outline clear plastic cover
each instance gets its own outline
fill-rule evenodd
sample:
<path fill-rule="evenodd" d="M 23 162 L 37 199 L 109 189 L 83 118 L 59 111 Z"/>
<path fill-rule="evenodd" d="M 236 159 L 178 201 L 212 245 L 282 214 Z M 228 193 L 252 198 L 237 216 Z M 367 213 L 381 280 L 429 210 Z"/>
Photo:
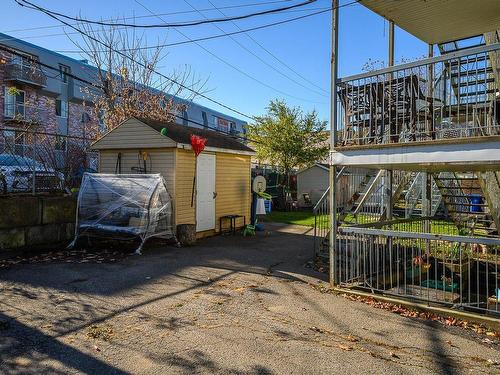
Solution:
<path fill-rule="evenodd" d="M 175 238 L 172 222 L 172 200 L 166 188 L 164 180 L 160 174 L 107 174 L 85 173 L 83 178 L 78 197 L 75 235 L 74 244 L 79 236 L 84 234 L 111 237 L 136 236 L 141 239 L 141 244 L 136 253 L 140 252 L 145 241 L 150 237 Z"/>

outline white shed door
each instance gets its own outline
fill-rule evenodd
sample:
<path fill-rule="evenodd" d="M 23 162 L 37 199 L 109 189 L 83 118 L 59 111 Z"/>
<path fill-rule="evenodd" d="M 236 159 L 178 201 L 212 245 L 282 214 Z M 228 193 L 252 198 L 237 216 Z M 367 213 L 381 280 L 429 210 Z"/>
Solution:
<path fill-rule="evenodd" d="M 216 156 L 212 154 L 205 154 L 201 153 L 197 158 L 196 185 L 196 228 L 197 232 L 215 229 L 215 178 Z"/>

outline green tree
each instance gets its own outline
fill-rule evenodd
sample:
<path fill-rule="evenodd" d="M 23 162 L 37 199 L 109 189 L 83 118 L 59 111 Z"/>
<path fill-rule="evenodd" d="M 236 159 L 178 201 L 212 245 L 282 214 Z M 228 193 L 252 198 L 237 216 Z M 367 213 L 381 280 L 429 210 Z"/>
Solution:
<path fill-rule="evenodd" d="M 298 107 L 290 107 L 282 100 L 272 100 L 268 106 L 266 115 L 257 117 L 255 123 L 248 126 L 248 138 L 250 139 L 260 161 L 276 166 L 280 172 L 286 176 L 285 184 L 288 186 L 290 172 L 294 169 L 310 165 L 317 161 L 324 160 L 328 155 L 329 146 L 327 141 L 326 122 L 318 120 L 317 111 L 305 113 Z"/>

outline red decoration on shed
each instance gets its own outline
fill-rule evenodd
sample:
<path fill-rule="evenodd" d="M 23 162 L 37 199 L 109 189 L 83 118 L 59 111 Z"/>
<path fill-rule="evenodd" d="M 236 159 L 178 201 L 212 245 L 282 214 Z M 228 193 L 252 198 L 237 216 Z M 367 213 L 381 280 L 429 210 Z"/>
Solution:
<path fill-rule="evenodd" d="M 192 134 L 190 138 L 191 142 L 191 145 L 196 157 L 204 150 L 207 139 L 196 135 Z"/>
<path fill-rule="evenodd" d="M 190 139 L 192 148 L 195 154 L 196 159 L 200 153 L 204 150 L 207 139 L 193 134 L 191 134 Z M 191 203 L 191 207 L 193 207 L 194 203 L 195 186 L 196 182 L 196 171 L 195 174 L 193 178 L 192 195 Z M 195 172 L 196 170 L 196 161 L 195 163 Z"/>

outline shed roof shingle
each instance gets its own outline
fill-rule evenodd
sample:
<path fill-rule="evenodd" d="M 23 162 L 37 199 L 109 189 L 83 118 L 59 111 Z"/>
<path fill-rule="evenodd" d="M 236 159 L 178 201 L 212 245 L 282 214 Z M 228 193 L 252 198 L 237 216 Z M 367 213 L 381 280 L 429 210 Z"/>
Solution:
<path fill-rule="evenodd" d="M 186 144 L 191 144 L 190 138 L 192 134 L 194 134 L 207 139 L 206 146 L 210 147 L 233 150 L 250 152 L 254 152 L 254 150 L 244 144 L 231 136 L 212 130 L 208 130 L 172 123 L 163 122 L 140 118 L 137 119 L 160 133 L 163 128 L 167 128 L 167 132 L 166 136 L 177 143 Z"/>

